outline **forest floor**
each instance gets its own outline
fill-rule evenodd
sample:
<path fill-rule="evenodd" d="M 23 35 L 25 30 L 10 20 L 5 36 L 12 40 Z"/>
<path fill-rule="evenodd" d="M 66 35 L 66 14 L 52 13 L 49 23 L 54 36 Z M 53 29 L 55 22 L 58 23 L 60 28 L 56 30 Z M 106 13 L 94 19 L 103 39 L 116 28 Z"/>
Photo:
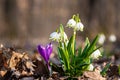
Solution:
<path fill-rule="evenodd" d="M 57 71 L 53 66 L 52 70 L 53 68 L 53 73 L 50 78 L 49 73 L 49 72 L 41 57 L 37 51 L 38 50 L 29 51 L 22 49 L 14 47 L 7 47 L 1 46 L 0 49 L 0 80 L 120 80 L 120 69 L 119 64 L 118 66 L 120 60 L 118 56 L 120 56 L 119 53 L 116 54 L 108 58 L 100 58 L 99 60 L 95 60 L 94 63 L 95 68 L 94 71 L 85 71 L 82 76 L 78 77 L 75 77 L 71 79 L 67 76 L 63 76 L 58 72 Z M 112 63 L 106 72 L 106 75 L 104 76 L 101 75 L 100 72 L 103 67 L 110 62 Z M 56 63 L 54 64 L 60 65 L 60 63 L 58 59 L 56 54 L 54 52 L 51 56 L 51 62 Z M 61 67 L 58 69 L 61 70 Z"/>

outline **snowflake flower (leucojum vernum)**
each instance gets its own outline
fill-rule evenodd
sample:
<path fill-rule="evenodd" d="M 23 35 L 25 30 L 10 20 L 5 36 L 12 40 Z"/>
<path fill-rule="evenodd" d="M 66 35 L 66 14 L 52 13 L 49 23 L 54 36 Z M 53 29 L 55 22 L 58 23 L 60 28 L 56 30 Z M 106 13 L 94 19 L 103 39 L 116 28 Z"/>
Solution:
<path fill-rule="evenodd" d="M 98 49 L 92 53 L 91 56 L 92 59 L 98 59 L 99 56 L 101 56 L 101 53 L 99 49 Z"/>

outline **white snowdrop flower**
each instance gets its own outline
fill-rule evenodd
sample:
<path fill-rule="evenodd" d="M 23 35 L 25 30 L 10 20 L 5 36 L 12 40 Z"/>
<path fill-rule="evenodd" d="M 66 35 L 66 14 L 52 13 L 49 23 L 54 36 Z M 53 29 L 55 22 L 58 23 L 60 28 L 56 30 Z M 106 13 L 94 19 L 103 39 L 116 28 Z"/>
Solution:
<path fill-rule="evenodd" d="M 70 19 L 67 23 L 67 27 L 72 28 L 70 27 L 74 28 L 76 25 L 76 21 L 74 19 Z"/>
<path fill-rule="evenodd" d="M 113 34 L 112 33 L 109 37 L 109 41 L 111 42 L 115 42 L 117 40 L 115 35 Z"/>
<path fill-rule="evenodd" d="M 59 42 L 60 40 L 60 34 L 58 32 L 54 32 L 50 34 L 50 38 L 51 40 Z"/>
<path fill-rule="evenodd" d="M 101 54 L 100 50 L 96 49 L 98 50 L 94 51 L 91 55 L 91 58 L 96 59 L 98 59 L 99 56 L 101 56 Z"/>
<path fill-rule="evenodd" d="M 98 41 L 98 43 L 102 45 L 103 44 L 104 44 L 106 38 L 104 34 L 100 34 Z"/>
<path fill-rule="evenodd" d="M 93 71 L 94 67 L 91 63 L 88 67 L 89 72 L 90 71 Z"/>
<path fill-rule="evenodd" d="M 84 25 L 80 22 L 78 22 L 75 27 L 75 28 L 78 32 L 79 30 L 82 31 L 83 31 Z"/>

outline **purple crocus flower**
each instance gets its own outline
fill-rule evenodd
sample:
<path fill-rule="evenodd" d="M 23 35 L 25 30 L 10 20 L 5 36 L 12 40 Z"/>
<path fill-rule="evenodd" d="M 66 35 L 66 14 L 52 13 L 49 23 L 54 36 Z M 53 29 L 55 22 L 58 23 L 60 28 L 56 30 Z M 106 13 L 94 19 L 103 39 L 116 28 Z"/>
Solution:
<path fill-rule="evenodd" d="M 48 43 L 46 47 L 45 47 L 41 45 L 38 45 L 38 51 L 45 61 L 48 66 L 49 66 L 49 59 L 52 52 L 53 48 L 51 43 L 49 43 L 49 45 Z"/>

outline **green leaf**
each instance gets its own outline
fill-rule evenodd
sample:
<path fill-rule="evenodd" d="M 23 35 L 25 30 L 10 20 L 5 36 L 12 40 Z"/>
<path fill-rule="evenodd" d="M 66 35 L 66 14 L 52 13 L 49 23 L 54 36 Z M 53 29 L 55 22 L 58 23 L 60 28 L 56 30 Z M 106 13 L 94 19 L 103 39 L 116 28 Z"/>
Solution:
<path fill-rule="evenodd" d="M 97 49 L 95 49 L 96 45 L 96 44 L 98 40 L 99 36 L 97 35 L 94 40 L 93 40 L 91 44 L 87 41 L 87 43 L 82 53 L 82 56 L 85 58 L 89 57 L 92 53 L 93 52 Z"/>
<path fill-rule="evenodd" d="M 95 47 L 96 47 L 96 44 L 98 40 L 99 37 L 98 34 L 90 45 L 88 49 L 88 53 L 89 53 L 88 55 L 92 55 L 90 53 L 92 53 L 93 52 Z"/>
<path fill-rule="evenodd" d="M 118 66 L 118 73 L 120 76 L 120 63 Z"/>
<path fill-rule="evenodd" d="M 72 35 L 68 43 L 67 48 L 67 49 L 69 53 L 69 55 L 73 54 L 72 51 L 72 47 L 71 46 L 73 41 L 73 37 Z"/>
<path fill-rule="evenodd" d="M 64 33 L 64 29 L 62 24 L 60 24 L 60 32 L 63 33 Z"/>
<path fill-rule="evenodd" d="M 60 24 L 60 30 L 61 38 L 64 38 L 64 29 L 62 24 Z"/>
<path fill-rule="evenodd" d="M 80 57 L 82 53 L 82 47 L 79 47 L 78 50 L 78 56 L 76 57 Z"/>
<path fill-rule="evenodd" d="M 70 68 L 70 56 L 68 52 L 66 44 L 64 42 L 64 50 L 63 48 L 64 52 L 64 53 L 66 57 L 67 61 L 68 71 Z"/>
<path fill-rule="evenodd" d="M 75 35 L 71 36 L 71 37 L 67 46 L 67 49 L 69 53 L 69 55 L 74 55 L 75 51 Z"/>
<path fill-rule="evenodd" d="M 87 44 L 83 50 L 82 53 L 81 57 L 83 57 L 83 58 L 87 56 L 88 48 L 89 48 L 89 44 Z"/>
<path fill-rule="evenodd" d="M 75 65 L 75 59 L 74 61 L 75 57 L 75 50 L 76 44 L 75 39 L 75 35 L 71 36 L 71 37 L 68 43 L 67 47 L 68 53 L 70 56 L 69 57 L 70 59 L 68 60 L 70 60 L 72 65 Z"/>
<path fill-rule="evenodd" d="M 61 61 L 63 61 L 64 68 L 66 71 L 67 67 L 67 61 L 65 56 L 64 53 L 63 49 L 60 47 L 58 47 L 58 50 L 60 56 L 61 56 L 60 60 L 61 58 Z"/>
<path fill-rule="evenodd" d="M 60 56 L 61 56 L 60 60 L 61 59 L 65 68 L 65 70 L 69 70 L 70 68 L 69 62 L 70 64 L 69 60 L 69 56 L 67 51 L 66 48 L 60 47 L 58 47 L 58 50 Z"/>
<path fill-rule="evenodd" d="M 60 48 L 58 47 L 57 49 L 59 58 L 61 63 L 64 64 L 64 62 L 62 56 L 61 57 L 62 52 Z"/>
<path fill-rule="evenodd" d="M 105 76 L 106 75 L 106 71 L 107 71 L 111 64 L 112 63 L 107 63 L 106 65 L 101 72 L 100 72 L 102 76 Z"/>
<path fill-rule="evenodd" d="M 90 45 L 90 40 L 89 42 L 88 36 L 85 41 L 85 45 Z"/>

